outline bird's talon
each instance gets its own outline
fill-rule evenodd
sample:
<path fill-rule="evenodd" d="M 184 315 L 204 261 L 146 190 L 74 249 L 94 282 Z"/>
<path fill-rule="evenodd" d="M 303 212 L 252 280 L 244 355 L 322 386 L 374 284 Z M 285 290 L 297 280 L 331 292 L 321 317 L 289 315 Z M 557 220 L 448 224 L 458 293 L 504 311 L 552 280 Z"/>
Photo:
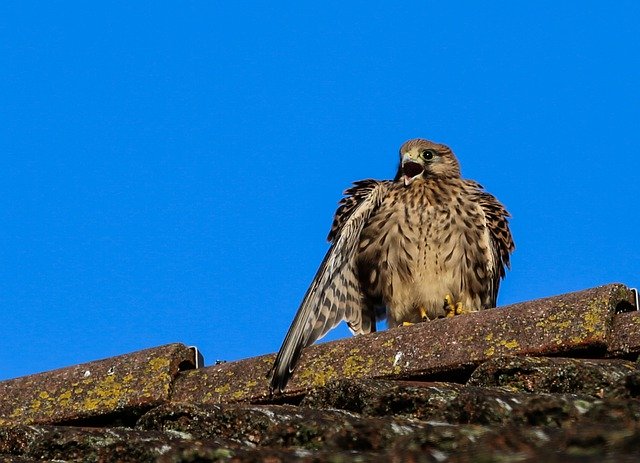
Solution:
<path fill-rule="evenodd" d="M 425 308 L 421 306 L 420 309 L 420 313 L 422 321 L 424 322 L 429 320 L 429 318 L 428 316 Z"/>
<path fill-rule="evenodd" d="M 456 314 L 456 308 L 457 308 L 456 304 L 454 304 L 452 296 L 450 294 L 446 294 L 444 299 L 445 301 L 444 305 L 445 315 L 447 317 L 454 317 Z"/>
<path fill-rule="evenodd" d="M 409 326 L 414 325 L 414 323 L 405 321 L 403 323 L 402 321 L 402 326 Z"/>

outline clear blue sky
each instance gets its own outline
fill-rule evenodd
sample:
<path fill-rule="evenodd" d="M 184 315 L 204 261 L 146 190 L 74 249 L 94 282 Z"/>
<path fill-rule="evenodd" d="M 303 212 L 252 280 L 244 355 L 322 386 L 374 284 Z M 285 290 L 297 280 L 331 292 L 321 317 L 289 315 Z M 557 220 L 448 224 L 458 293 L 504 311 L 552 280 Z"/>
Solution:
<path fill-rule="evenodd" d="M 307 2 L 207 1 L 181 2 L 32 2 L 4 0 L 0 7 L 0 380 L 173 342 L 199 345 L 209 364 L 217 359 L 232 360 L 276 351 L 327 247 L 325 237 L 342 190 L 356 179 L 393 177 L 399 145 L 409 138 L 424 137 L 450 145 L 460 158 L 464 176 L 478 180 L 510 209 L 517 249 L 499 301 L 505 304 L 616 282 L 639 285 L 638 206 L 640 123 L 640 2 L 512 2 Z M 344 328 L 331 333 L 330 339 L 349 335 Z"/>

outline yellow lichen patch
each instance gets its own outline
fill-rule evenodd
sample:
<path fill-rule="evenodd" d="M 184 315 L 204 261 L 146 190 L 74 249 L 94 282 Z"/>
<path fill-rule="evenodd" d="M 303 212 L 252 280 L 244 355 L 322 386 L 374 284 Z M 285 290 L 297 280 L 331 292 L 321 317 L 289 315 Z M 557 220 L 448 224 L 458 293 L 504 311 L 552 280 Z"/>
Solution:
<path fill-rule="evenodd" d="M 154 371 L 158 371 L 163 369 L 167 369 L 170 365 L 170 360 L 167 358 L 159 357 L 157 358 L 151 359 L 148 363 L 152 370 Z"/>
<path fill-rule="evenodd" d="M 551 330 L 566 329 L 572 326 L 572 319 L 567 317 L 569 316 L 567 311 L 567 315 L 563 316 L 561 321 L 560 314 L 556 313 L 548 316 L 543 320 L 536 323 L 536 326 L 543 328 L 547 328 Z"/>
<path fill-rule="evenodd" d="M 393 348 L 395 344 L 394 339 L 395 338 L 390 338 L 382 344 L 382 347 L 389 348 Z"/>
<path fill-rule="evenodd" d="M 69 402 L 72 397 L 72 393 L 70 390 L 66 390 L 66 391 L 59 395 L 57 399 L 57 402 L 63 405 L 65 405 Z"/>
<path fill-rule="evenodd" d="M 390 368 L 382 368 L 380 369 L 380 373 L 384 375 L 387 374 L 399 374 L 402 370 L 401 362 L 396 362 L 396 356 L 390 357 L 390 360 L 388 361 L 388 365 L 390 365 Z"/>
<path fill-rule="evenodd" d="M 229 392 L 231 388 L 230 384 L 225 384 L 225 385 L 214 388 L 214 391 L 215 393 L 223 395 L 228 393 Z"/>
<path fill-rule="evenodd" d="M 45 400 L 49 399 L 50 396 L 49 396 L 48 392 L 44 391 L 43 391 L 39 393 L 39 397 L 44 400 Z"/>
<path fill-rule="evenodd" d="M 503 340 L 499 342 L 501 343 L 499 344 L 509 349 L 514 349 L 519 347 L 519 343 L 514 339 L 510 341 Z"/>
<path fill-rule="evenodd" d="M 485 337 L 486 341 L 492 341 L 493 337 L 493 333 L 490 333 Z"/>
<path fill-rule="evenodd" d="M 258 382 L 254 380 L 249 380 L 251 381 L 246 381 L 248 382 L 244 385 L 248 388 L 252 388 L 256 386 L 257 386 Z"/>
<path fill-rule="evenodd" d="M 601 329 L 601 319 L 600 306 L 597 302 L 599 301 L 591 301 L 588 309 L 584 314 L 583 318 L 584 322 L 584 327 L 589 333 L 593 333 L 600 327 Z"/>
<path fill-rule="evenodd" d="M 239 400 L 245 398 L 247 392 L 239 390 L 237 391 L 236 391 L 232 394 L 232 398 L 235 400 Z"/>
<path fill-rule="evenodd" d="M 301 381 L 312 386 L 323 386 L 330 380 L 337 376 L 334 368 L 328 365 L 322 369 L 307 368 L 299 372 L 298 375 Z"/>
<path fill-rule="evenodd" d="M 501 339 L 499 340 L 493 341 L 493 345 L 484 350 L 484 355 L 488 357 L 493 357 L 496 353 L 496 348 L 501 347 L 500 351 L 504 351 L 506 349 L 510 350 L 512 349 L 516 349 L 520 347 L 516 339 L 508 340 Z M 485 338 L 488 341 L 492 341 L 493 337 L 490 335 Z"/>
<path fill-rule="evenodd" d="M 303 363 L 297 373 L 297 378 L 300 378 L 302 384 L 306 386 L 322 386 L 332 379 L 338 377 L 335 370 L 332 365 L 334 364 L 336 358 L 340 358 L 343 354 L 336 350 L 331 349 L 327 349 L 324 353 L 313 358 L 307 363 Z"/>
<path fill-rule="evenodd" d="M 360 356 L 356 355 L 353 355 L 346 358 L 345 360 L 343 372 L 346 377 L 358 377 L 370 372 L 373 366 L 373 358 L 367 358 L 366 360 Z"/>
<path fill-rule="evenodd" d="M 83 406 L 85 410 L 95 410 L 99 408 L 104 408 L 111 409 L 116 408 L 121 398 L 125 392 L 124 386 L 118 381 L 114 375 L 107 375 L 102 380 L 97 382 L 93 388 L 87 392 L 87 396 L 84 401 Z"/>

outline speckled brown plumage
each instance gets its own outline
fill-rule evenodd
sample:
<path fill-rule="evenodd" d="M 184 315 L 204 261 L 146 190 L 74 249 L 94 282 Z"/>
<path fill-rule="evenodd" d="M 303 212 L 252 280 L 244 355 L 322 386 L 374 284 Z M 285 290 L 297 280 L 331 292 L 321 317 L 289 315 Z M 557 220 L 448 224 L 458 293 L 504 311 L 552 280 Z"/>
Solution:
<path fill-rule="evenodd" d="M 426 315 L 431 319 L 445 315 L 445 297 L 450 297 L 469 311 L 495 307 L 500 280 L 504 275 L 514 245 L 508 225 L 509 214 L 501 203 L 474 181 L 462 179 L 457 158 L 447 146 L 421 139 L 407 141 L 400 149 L 400 164 L 394 181 L 362 180 L 346 191 L 336 212 L 328 238 L 332 244 L 302 302 L 270 372 L 272 390 L 284 388 L 304 347 L 313 343 L 344 319 L 355 334 L 375 332 L 377 320 L 386 319 L 391 328 L 406 322 L 419 322 Z"/>

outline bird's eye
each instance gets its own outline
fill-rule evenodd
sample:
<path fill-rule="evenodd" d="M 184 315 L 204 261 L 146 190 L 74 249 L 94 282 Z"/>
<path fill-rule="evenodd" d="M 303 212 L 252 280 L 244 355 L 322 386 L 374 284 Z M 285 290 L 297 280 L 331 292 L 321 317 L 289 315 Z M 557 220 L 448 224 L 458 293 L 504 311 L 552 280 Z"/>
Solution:
<path fill-rule="evenodd" d="M 433 159 L 435 155 L 434 151 L 430 150 L 426 150 L 422 152 L 422 156 L 424 160 L 431 160 Z"/>

